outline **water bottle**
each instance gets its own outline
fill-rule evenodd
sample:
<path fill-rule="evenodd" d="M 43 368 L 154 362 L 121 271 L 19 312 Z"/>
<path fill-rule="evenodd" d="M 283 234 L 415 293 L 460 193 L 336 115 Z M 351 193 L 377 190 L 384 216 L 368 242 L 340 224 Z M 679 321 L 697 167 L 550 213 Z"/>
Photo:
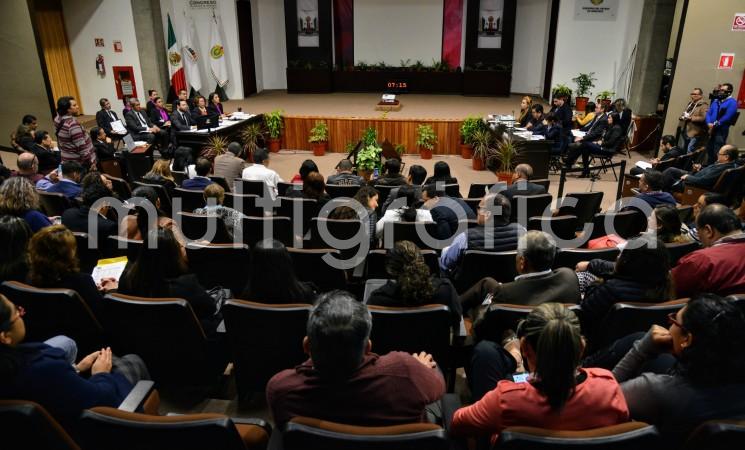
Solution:
<path fill-rule="evenodd" d="M 379 176 L 379 169 L 376 167 L 375 166 L 373 173 L 373 179 L 377 179 Z"/>

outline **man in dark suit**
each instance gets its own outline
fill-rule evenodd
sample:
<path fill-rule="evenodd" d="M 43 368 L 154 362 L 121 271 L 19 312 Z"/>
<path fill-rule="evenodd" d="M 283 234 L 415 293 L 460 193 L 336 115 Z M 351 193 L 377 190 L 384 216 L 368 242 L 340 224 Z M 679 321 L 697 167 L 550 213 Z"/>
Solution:
<path fill-rule="evenodd" d="M 698 164 L 694 164 L 693 171 L 689 172 L 673 167 L 666 169 L 663 173 L 665 185 L 665 190 L 669 192 L 682 192 L 684 188 L 684 183 L 707 189 L 712 189 L 723 172 L 728 169 L 735 168 L 739 153 L 738 149 L 733 145 L 725 145 L 719 149 L 717 156 L 717 161 L 713 164 L 703 168 Z"/>
<path fill-rule="evenodd" d="M 111 139 L 106 134 L 103 128 L 99 127 L 93 127 L 90 132 L 92 140 L 98 161 L 105 161 L 115 159 L 115 149 L 111 143 Z"/>
<path fill-rule="evenodd" d="M 519 239 L 516 260 L 517 275 L 514 281 L 502 284 L 488 277 L 481 280 L 460 296 L 461 303 L 464 313 L 481 305 L 485 302 L 490 305 L 503 303 L 521 305 L 537 305 L 548 302 L 577 303 L 581 300 L 578 279 L 573 270 L 566 268 L 552 269 L 557 248 L 554 239 L 542 231 L 533 230 L 526 233 Z M 478 339 L 491 339 L 490 333 L 495 327 L 490 325 L 494 319 L 487 308 L 486 313 L 473 324 Z M 496 338 L 497 342 L 501 341 L 501 336 Z"/>
<path fill-rule="evenodd" d="M 59 151 L 53 150 L 53 142 L 48 132 L 40 130 L 35 133 L 34 144 L 30 151 L 38 158 L 38 172 L 45 175 L 54 170 L 57 169 L 61 161 L 61 156 Z"/>
<path fill-rule="evenodd" d="M 189 131 L 192 125 L 196 125 L 196 124 L 191 117 L 189 106 L 186 100 L 180 99 L 175 102 L 176 107 L 171 114 L 171 142 L 177 146 L 177 131 Z"/>
<path fill-rule="evenodd" d="M 632 117 L 632 110 L 627 107 L 626 101 L 622 98 L 617 98 L 613 104 L 615 112 L 619 113 L 619 123 L 621 127 L 625 134 L 631 125 Z"/>
<path fill-rule="evenodd" d="M 563 132 L 567 136 L 571 136 L 572 120 L 572 111 L 567 98 L 563 96 L 553 98 L 553 105 L 550 111 L 556 118 L 557 122 L 561 123 Z"/>
<path fill-rule="evenodd" d="M 155 100 L 158 96 L 159 97 L 157 90 L 151 89 L 149 90 L 148 91 L 148 100 L 146 106 L 146 111 L 148 116 L 152 115 L 152 111 L 156 109 Z"/>
<path fill-rule="evenodd" d="M 188 106 L 187 113 L 189 113 L 194 106 L 192 100 L 188 98 L 188 93 L 186 89 L 181 89 L 178 93 L 178 98 L 173 102 L 172 107 L 172 112 L 175 112 L 178 108 L 179 104 L 182 100 L 186 101 Z"/>
<path fill-rule="evenodd" d="M 108 99 L 102 98 L 98 101 L 102 108 L 96 114 L 96 120 L 98 127 L 103 128 L 107 135 L 110 136 L 114 135 L 117 136 L 121 136 L 120 134 L 114 133 L 112 127 L 111 123 L 120 119 L 118 116 L 111 108 L 111 104 Z"/>
<path fill-rule="evenodd" d="M 80 207 L 67 209 L 63 214 L 61 218 L 62 224 L 74 232 L 83 232 L 93 236 L 96 240 L 99 249 L 103 249 L 107 244 L 109 236 L 116 236 L 118 232 L 118 227 L 117 222 L 110 220 L 107 216 L 110 206 L 106 204 L 102 204 L 96 205 L 96 209 L 92 209 L 93 205 L 101 199 L 109 197 L 113 197 L 113 193 L 101 184 L 93 183 L 85 188 L 82 194 L 82 204 Z M 89 227 L 89 214 L 95 214 L 95 223 L 94 227 Z"/>
<path fill-rule="evenodd" d="M 182 188 L 192 190 L 203 190 L 214 181 L 207 177 L 211 169 L 211 164 L 209 160 L 205 158 L 198 158 L 195 165 L 196 176 L 193 178 L 184 180 L 182 184 Z"/>
<path fill-rule="evenodd" d="M 155 142 L 162 142 L 165 132 L 153 124 L 146 113 L 142 109 L 140 102 L 137 98 L 132 98 L 130 101 L 131 110 L 125 114 L 126 126 L 129 132 L 132 136 L 134 140 L 144 141 L 151 145 Z"/>
<path fill-rule="evenodd" d="M 532 178 L 533 170 L 529 164 L 520 164 L 515 167 L 512 178 L 512 184 L 501 192 L 500 193 L 506 197 L 512 202 L 515 195 L 521 195 L 521 196 L 545 194 L 546 190 L 544 186 L 528 181 Z M 513 209 L 515 206 L 513 203 Z"/>
<path fill-rule="evenodd" d="M 606 107 L 600 103 L 597 103 L 595 110 L 595 117 L 588 128 L 588 130 L 584 136 L 574 138 L 573 143 L 569 145 L 569 149 L 570 153 L 574 150 L 578 149 L 583 143 L 594 142 L 600 141 L 602 138 L 604 133 L 608 127 L 608 121 Z"/>

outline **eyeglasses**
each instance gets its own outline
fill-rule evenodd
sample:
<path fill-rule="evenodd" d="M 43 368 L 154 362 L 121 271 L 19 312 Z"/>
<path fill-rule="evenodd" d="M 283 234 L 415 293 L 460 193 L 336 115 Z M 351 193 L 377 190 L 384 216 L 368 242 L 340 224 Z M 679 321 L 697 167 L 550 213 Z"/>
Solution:
<path fill-rule="evenodd" d="M 25 316 L 26 312 L 24 308 L 21 306 L 16 306 L 17 316 L 13 319 L 9 319 L 5 322 L 1 324 L 0 325 L 0 330 L 2 331 L 6 331 L 17 321 L 24 316 Z"/>
<path fill-rule="evenodd" d="M 687 333 L 687 329 L 677 320 L 676 313 L 670 313 L 667 315 L 667 319 L 670 325 L 675 325 Z"/>

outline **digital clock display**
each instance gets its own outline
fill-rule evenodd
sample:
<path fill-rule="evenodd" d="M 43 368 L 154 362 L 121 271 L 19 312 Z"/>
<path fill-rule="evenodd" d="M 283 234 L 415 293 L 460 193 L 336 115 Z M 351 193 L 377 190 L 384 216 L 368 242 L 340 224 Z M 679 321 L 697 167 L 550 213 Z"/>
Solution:
<path fill-rule="evenodd" d="M 386 82 L 385 89 L 386 92 L 395 93 L 404 93 L 408 92 L 408 81 L 399 79 L 393 79 L 395 80 L 390 80 Z"/>

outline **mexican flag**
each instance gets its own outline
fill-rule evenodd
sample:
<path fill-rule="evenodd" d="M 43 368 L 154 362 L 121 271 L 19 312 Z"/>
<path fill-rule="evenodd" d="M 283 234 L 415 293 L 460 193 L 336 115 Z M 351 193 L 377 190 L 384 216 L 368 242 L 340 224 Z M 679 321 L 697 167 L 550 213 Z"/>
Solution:
<path fill-rule="evenodd" d="M 183 61 L 179 47 L 177 44 L 176 38 L 172 23 L 170 18 L 170 14 L 167 15 L 168 29 L 168 39 L 167 46 L 168 64 L 171 83 L 171 90 L 174 97 L 172 98 L 176 98 L 180 89 L 186 89 L 186 83 L 184 73 Z"/>

